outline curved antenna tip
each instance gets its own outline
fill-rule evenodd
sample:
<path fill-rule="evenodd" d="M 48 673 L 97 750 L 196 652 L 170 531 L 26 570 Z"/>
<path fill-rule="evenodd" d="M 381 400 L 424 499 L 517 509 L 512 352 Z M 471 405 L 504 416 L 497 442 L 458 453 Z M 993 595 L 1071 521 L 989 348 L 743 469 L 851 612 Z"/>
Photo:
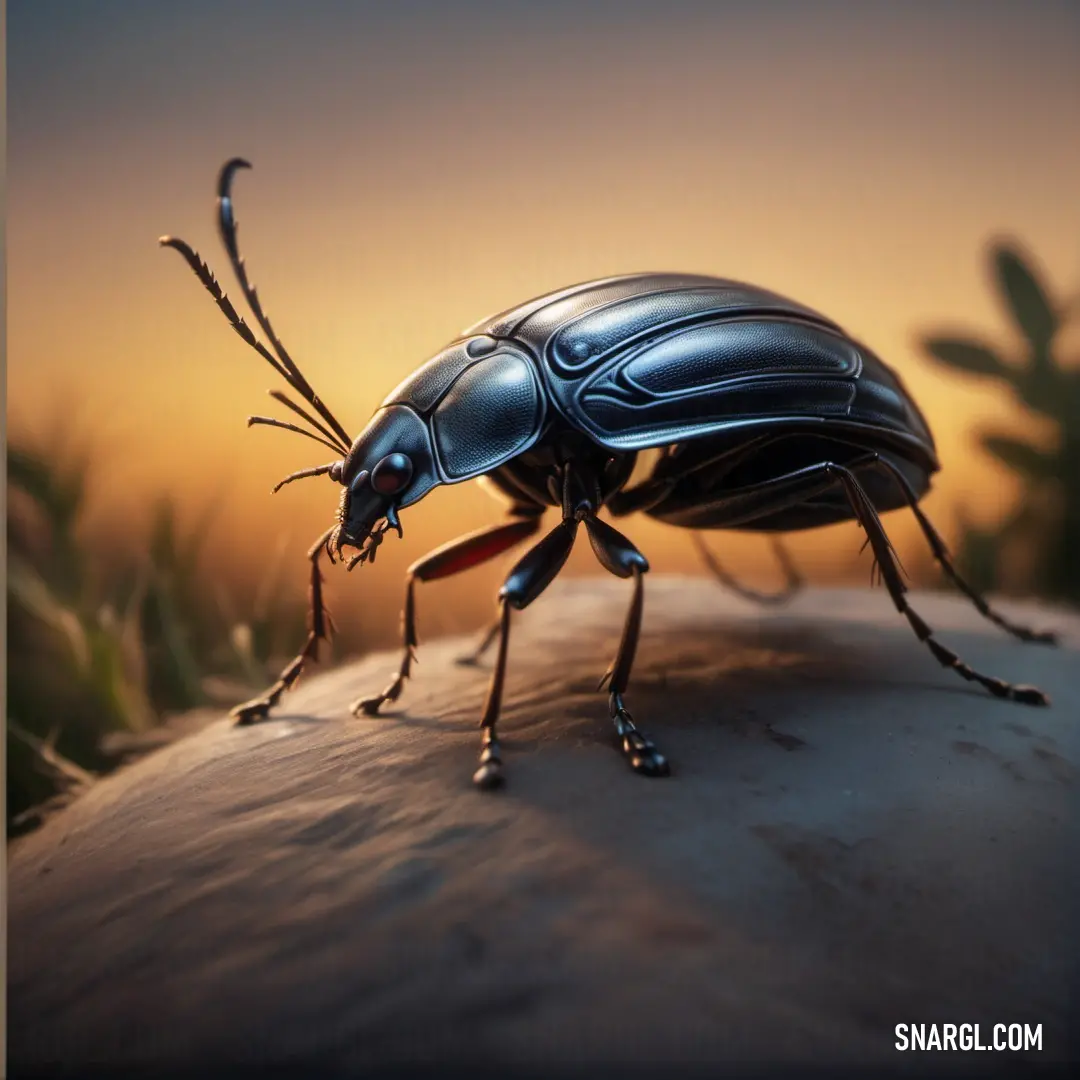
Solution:
<path fill-rule="evenodd" d="M 199 265 L 200 259 L 196 252 L 182 239 L 169 235 L 165 235 L 158 238 L 159 246 L 173 249 L 179 252 L 188 262 L 198 275 L 202 278 L 202 271 Z"/>
<path fill-rule="evenodd" d="M 232 179 L 236 171 L 242 168 L 252 168 L 251 163 L 242 158 L 237 157 L 229 160 L 222 168 L 219 174 L 217 193 L 220 199 L 229 197 Z"/>

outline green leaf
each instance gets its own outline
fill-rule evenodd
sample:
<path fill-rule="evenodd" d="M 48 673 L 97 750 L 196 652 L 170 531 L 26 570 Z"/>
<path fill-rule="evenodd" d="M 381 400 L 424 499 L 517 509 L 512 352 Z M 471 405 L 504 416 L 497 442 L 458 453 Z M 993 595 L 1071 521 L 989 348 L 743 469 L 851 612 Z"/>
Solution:
<path fill-rule="evenodd" d="M 66 639 L 78 670 L 82 673 L 89 671 L 91 664 L 90 650 L 85 629 L 75 613 L 57 597 L 49 583 L 44 580 L 29 562 L 13 554 L 9 556 L 7 582 L 7 590 L 10 597 L 32 615 Z"/>
<path fill-rule="evenodd" d="M 1065 372 L 1046 361 L 1042 361 L 1036 352 L 1033 366 L 1020 374 L 1017 378 L 1016 390 L 1021 398 L 1030 408 L 1047 416 L 1061 424 L 1066 424 L 1072 419 L 1071 398 Z"/>
<path fill-rule="evenodd" d="M 991 347 L 969 339 L 945 337 L 931 337 L 922 339 L 922 346 L 927 353 L 938 362 L 970 373 L 1010 380 L 1014 377 L 1014 370 L 1003 361 Z"/>
<path fill-rule="evenodd" d="M 1047 292 L 1023 253 L 1016 247 L 1005 242 L 994 245 L 992 256 L 999 286 L 1013 318 L 1030 343 L 1036 360 L 1045 364 L 1049 362 L 1049 345 L 1058 328 L 1058 318 Z"/>
<path fill-rule="evenodd" d="M 1007 436 L 989 433 L 984 433 L 979 437 L 983 447 L 1014 471 L 1019 473 L 1032 480 L 1052 479 L 1058 475 L 1058 455 L 1049 454 L 1021 441 Z"/>
<path fill-rule="evenodd" d="M 44 504 L 49 498 L 52 488 L 48 462 L 40 456 L 25 448 L 17 445 L 10 445 L 8 449 L 8 480 L 11 485 L 24 491 L 38 502 Z"/>

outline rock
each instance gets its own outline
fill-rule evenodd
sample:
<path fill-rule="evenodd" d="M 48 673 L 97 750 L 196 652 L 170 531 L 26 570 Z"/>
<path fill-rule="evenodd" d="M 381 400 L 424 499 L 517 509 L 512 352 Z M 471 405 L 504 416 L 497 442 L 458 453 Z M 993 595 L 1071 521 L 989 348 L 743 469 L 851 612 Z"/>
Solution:
<path fill-rule="evenodd" d="M 1022 645 L 993 629 L 961 598 L 914 594 L 916 610 L 975 668 L 1049 691 L 1051 709 L 1000 701 L 937 665 L 881 591 L 808 591 L 782 611 L 762 611 L 703 580 L 655 577 L 647 581 L 644 632 L 627 704 L 672 761 L 671 778 L 636 777 L 615 749 L 598 679 L 614 652 L 631 589 L 617 580 L 561 582 L 513 623 L 503 738 L 508 784 L 499 794 L 472 789 L 487 671 L 453 664 L 471 639 L 422 644 L 413 682 L 387 717 L 353 719 L 346 703 L 385 684 L 398 661 L 387 652 L 306 680 L 269 722 L 238 730 L 223 719 L 102 781 L 38 832 L 14 844 L 9 863 L 9 1054 L 13 1071 L 47 1064 L 187 1070 L 287 1067 L 304 1076 L 423 1061 L 507 1069 L 527 1063 L 549 1075 L 563 1066 L 741 1062 L 927 1063 L 893 1049 L 897 1023 L 981 1023 L 984 1042 L 996 1023 L 1042 1024 L 1042 1060 L 1068 1059 L 1078 980 L 1076 924 L 1080 903 L 1077 805 L 1080 617 L 1010 604 L 1010 614 L 1064 632 L 1061 649 Z"/>

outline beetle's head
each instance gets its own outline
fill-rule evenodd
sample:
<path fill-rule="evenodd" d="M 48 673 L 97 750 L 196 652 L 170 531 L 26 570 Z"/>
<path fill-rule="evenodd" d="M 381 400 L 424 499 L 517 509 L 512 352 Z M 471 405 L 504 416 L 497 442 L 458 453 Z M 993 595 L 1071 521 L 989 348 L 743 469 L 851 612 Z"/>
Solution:
<path fill-rule="evenodd" d="M 384 534 L 392 528 L 402 535 L 398 510 L 417 501 L 439 483 L 426 425 L 416 412 L 406 406 L 394 405 L 378 410 L 364 431 L 357 437 L 335 476 L 343 486 L 338 514 L 338 522 L 330 541 L 332 549 L 338 553 L 346 546 L 358 548 L 361 552 L 349 565 L 371 560 Z"/>
<path fill-rule="evenodd" d="M 344 484 L 339 506 L 337 527 L 332 537 L 332 546 L 338 554 L 345 545 L 361 549 L 362 562 L 364 553 L 370 550 L 372 559 L 374 554 L 373 539 L 393 527 L 401 536 L 401 527 L 397 512 L 397 498 L 408 485 L 414 469 L 411 458 L 406 454 L 394 452 L 380 458 L 371 469 L 362 468 L 349 484 Z"/>

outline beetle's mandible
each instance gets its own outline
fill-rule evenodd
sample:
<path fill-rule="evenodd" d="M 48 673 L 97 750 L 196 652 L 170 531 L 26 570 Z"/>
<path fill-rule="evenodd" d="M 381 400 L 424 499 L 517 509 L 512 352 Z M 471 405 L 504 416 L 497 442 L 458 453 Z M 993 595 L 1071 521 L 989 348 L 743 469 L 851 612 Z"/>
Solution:
<path fill-rule="evenodd" d="M 647 560 L 628 538 L 598 516 L 602 508 L 615 518 L 637 511 L 686 530 L 737 529 L 777 534 L 853 519 L 865 530 L 881 578 L 898 610 L 938 661 L 999 697 L 1037 706 L 1049 703 L 1042 691 L 978 673 L 942 644 L 908 602 L 902 572 L 878 515 L 908 506 L 945 573 L 986 618 L 1025 642 L 1053 643 L 1055 636 L 1015 625 L 996 612 L 957 574 L 944 543 L 918 505 L 939 465 L 928 424 L 895 373 L 868 349 L 818 312 L 763 289 L 738 282 L 691 274 L 641 273 L 585 282 L 539 297 L 474 325 L 390 392 L 362 432 L 353 440 L 305 379 L 266 319 L 239 252 L 231 191 L 235 173 L 249 163 L 235 158 L 224 165 L 218 179 L 218 227 L 239 285 L 271 348 L 258 341 L 194 249 L 171 236 L 159 241 L 182 254 L 240 336 L 274 367 L 306 405 L 271 390 L 306 426 L 263 416 L 247 421 L 295 431 L 331 448 L 336 460 L 288 475 L 273 490 L 300 478 L 325 475 L 341 486 L 337 520 L 310 548 L 310 630 L 304 647 L 265 694 L 232 710 L 240 725 L 265 717 L 329 638 L 330 622 L 322 600 L 321 558 L 344 559 L 344 548 L 356 549 L 346 567 L 371 562 L 389 529 L 401 534 L 399 512 L 441 485 L 479 478 L 506 504 L 506 521 L 450 542 L 413 564 L 407 574 L 403 617 L 404 651 L 398 675 L 382 694 L 355 702 L 353 712 L 371 715 L 400 696 L 415 657 L 415 585 L 473 568 L 537 535 L 545 509 L 558 508 L 560 520 L 513 566 L 498 595 L 498 617 L 471 659 L 497 641 L 496 659 L 482 716 L 480 762 L 473 781 L 484 789 L 503 783 L 503 765 L 497 733 L 512 613 L 538 598 L 563 567 L 582 524 L 601 566 L 632 583 L 632 599 L 618 651 L 603 680 L 621 749 L 635 771 L 652 777 L 669 773 L 668 761 L 636 725 L 624 701 L 640 630 Z M 782 594 L 762 597 L 733 583 L 694 533 L 708 565 L 723 582 L 766 603 L 786 598 L 798 585 L 797 575 L 778 545 L 790 581 Z M 630 487 L 637 453 L 658 452 L 648 475 Z"/>

